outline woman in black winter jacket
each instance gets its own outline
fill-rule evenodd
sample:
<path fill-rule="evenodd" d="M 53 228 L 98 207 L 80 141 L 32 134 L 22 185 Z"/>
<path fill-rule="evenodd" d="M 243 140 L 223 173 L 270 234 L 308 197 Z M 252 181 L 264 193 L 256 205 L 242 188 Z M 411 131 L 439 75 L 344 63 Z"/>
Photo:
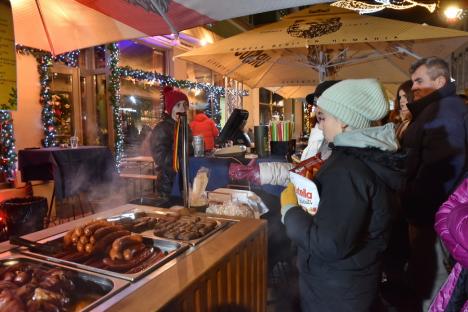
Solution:
<path fill-rule="evenodd" d="M 388 102 L 379 83 L 373 79 L 345 80 L 336 84 L 323 93 L 317 104 L 324 114 L 322 125 L 325 137 L 331 144 L 333 150 L 331 156 L 320 169 L 314 180 L 319 192 L 320 200 L 317 213 L 312 217 L 298 205 L 293 186 L 289 185 L 281 195 L 283 220 L 288 235 L 298 247 L 298 261 L 301 302 L 303 311 L 375 311 L 381 276 L 382 255 L 387 246 L 393 212 L 398 204 L 396 193 L 402 183 L 401 156 L 396 153 L 398 147 L 393 124 L 370 128 L 370 123 L 384 117 L 388 110 Z"/>

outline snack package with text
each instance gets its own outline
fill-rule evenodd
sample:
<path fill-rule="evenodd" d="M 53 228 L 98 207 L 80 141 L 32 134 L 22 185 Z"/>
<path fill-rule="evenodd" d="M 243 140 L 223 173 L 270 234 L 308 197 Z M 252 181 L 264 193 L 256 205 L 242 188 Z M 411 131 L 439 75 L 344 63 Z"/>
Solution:
<path fill-rule="evenodd" d="M 319 154 L 303 161 L 290 170 L 290 180 L 294 185 L 298 203 L 302 208 L 310 214 L 314 215 L 317 213 L 320 200 L 320 197 L 315 183 L 311 180 L 318 171 L 323 162 L 320 157 L 320 154 Z"/>

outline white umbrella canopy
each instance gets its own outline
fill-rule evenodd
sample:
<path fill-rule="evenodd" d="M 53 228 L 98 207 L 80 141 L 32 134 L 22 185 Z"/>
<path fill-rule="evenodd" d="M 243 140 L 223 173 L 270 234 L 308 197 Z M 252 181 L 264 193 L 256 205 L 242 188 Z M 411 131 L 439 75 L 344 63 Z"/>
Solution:
<path fill-rule="evenodd" d="M 267 89 L 274 93 L 278 94 L 286 99 L 298 99 L 305 98 L 309 94 L 315 91 L 316 86 L 284 86 L 282 87 L 267 87 Z M 392 100 L 396 97 L 396 91 L 398 88 L 399 84 L 384 84 L 383 86 L 389 99 Z"/>
<path fill-rule="evenodd" d="M 179 31 L 220 20 L 262 12 L 323 2 L 325 0 L 238 0 L 234 1 L 230 0 L 10 0 L 13 11 L 15 38 L 16 43 L 23 45 L 48 51 L 57 54 L 73 50 L 122 40 L 175 33 Z"/>
<path fill-rule="evenodd" d="M 273 87 L 293 85 L 315 85 L 325 79 L 378 78 L 383 84 L 398 84 L 409 78 L 408 69 L 417 56 L 427 56 L 436 55 L 446 59 L 454 49 L 468 42 L 467 32 L 369 16 L 360 15 L 352 11 L 325 5 L 316 5 L 288 16 L 282 20 L 180 55 L 178 57 L 207 67 L 222 74 L 243 82 L 251 87 Z"/>

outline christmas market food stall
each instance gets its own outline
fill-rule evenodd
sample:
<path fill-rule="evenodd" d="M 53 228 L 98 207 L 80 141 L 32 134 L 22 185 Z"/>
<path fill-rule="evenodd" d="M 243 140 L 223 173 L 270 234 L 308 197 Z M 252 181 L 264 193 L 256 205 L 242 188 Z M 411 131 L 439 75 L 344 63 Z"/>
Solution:
<path fill-rule="evenodd" d="M 82 309 L 117 310 L 200 311 L 226 307 L 238 307 L 252 311 L 264 311 L 266 307 L 267 241 L 266 222 L 257 219 L 221 218 L 212 217 L 202 214 L 182 215 L 177 211 L 128 204 L 107 211 L 27 235 L 22 239 L 12 239 L 13 244 L 5 242 L 0 245 L 0 289 L 10 287 L 8 304 L 14 298 L 19 306 L 53 306 L 67 310 Z M 41 280 L 32 276 L 44 276 Z"/>

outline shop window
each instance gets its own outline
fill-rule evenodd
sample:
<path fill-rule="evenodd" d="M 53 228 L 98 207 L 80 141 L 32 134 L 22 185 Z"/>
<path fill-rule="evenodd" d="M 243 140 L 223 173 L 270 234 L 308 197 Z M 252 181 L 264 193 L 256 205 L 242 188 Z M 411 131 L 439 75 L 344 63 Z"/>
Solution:
<path fill-rule="evenodd" d="M 73 89 L 73 78 L 71 74 L 53 73 L 52 77 L 51 88 L 52 104 L 55 117 L 55 124 L 57 133 L 56 138 L 58 144 L 68 143 L 70 136 L 74 135 L 73 108 L 74 110 L 72 93 Z"/>
<path fill-rule="evenodd" d="M 107 97 L 106 81 L 106 77 L 103 73 L 99 75 L 94 75 L 95 83 L 96 113 L 97 130 L 96 145 L 108 145 L 108 113 L 106 101 Z"/>
<path fill-rule="evenodd" d="M 264 124 L 267 125 L 273 118 L 282 120 L 284 116 L 284 110 L 283 99 L 279 94 L 275 94 L 264 88 L 260 88 L 259 92 L 259 96 L 260 110 L 259 109 L 260 117 L 260 121 L 259 119 L 260 124 Z"/>
<path fill-rule="evenodd" d="M 149 146 L 147 145 L 151 131 L 160 119 L 162 109 L 160 88 L 158 85 L 150 84 L 140 81 L 133 81 L 126 79 L 121 79 L 121 105 L 122 127 L 124 135 L 124 155 L 130 157 L 141 155 L 149 155 Z"/>
<path fill-rule="evenodd" d="M 87 101 L 87 97 L 86 86 L 87 82 L 85 77 L 80 77 L 80 93 L 82 109 L 82 116 L 83 134 L 84 132 L 83 140 L 83 144 L 86 145 L 91 145 L 88 135 L 88 131 L 90 131 L 89 120 L 88 122 L 89 117 L 89 113 L 87 105 L 86 106 Z M 80 56 L 83 54 L 81 52 Z M 81 64 L 81 59 L 80 62 Z"/>
<path fill-rule="evenodd" d="M 98 46 L 94 47 L 94 59 L 95 69 L 102 69 L 106 68 L 106 49 L 104 45 L 100 45 L 102 46 Z"/>
<path fill-rule="evenodd" d="M 188 62 L 187 63 L 186 67 L 187 79 L 191 81 L 195 81 L 201 83 L 213 83 L 213 72 L 209 69 L 200 65 L 194 63 Z M 223 84 L 222 80 L 221 82 L 221 86 Z"/>

